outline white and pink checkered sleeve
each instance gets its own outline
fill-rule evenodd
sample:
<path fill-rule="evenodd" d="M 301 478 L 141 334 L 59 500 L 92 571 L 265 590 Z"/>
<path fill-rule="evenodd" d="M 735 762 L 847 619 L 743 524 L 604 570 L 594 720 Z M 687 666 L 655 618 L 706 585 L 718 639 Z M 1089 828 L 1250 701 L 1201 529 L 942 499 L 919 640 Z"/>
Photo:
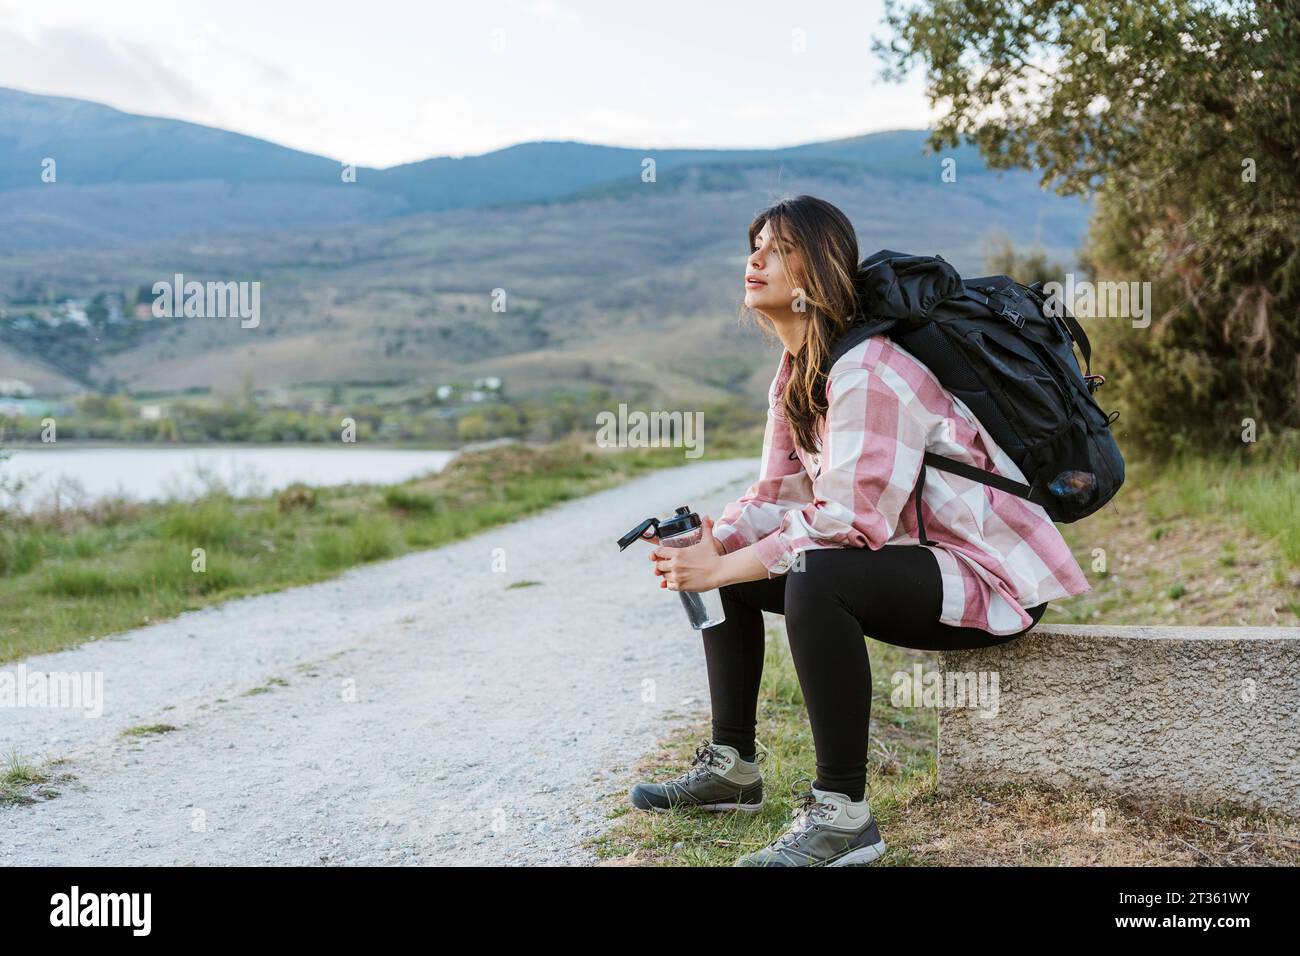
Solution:
<path fill-rule="evenodd" d="M 769 403 L 759 478 L 737 501 L 727 505 L 713 529 L 713 534 L 727 553 L 755 543 L 778 527 L 783 514 L 792 508 L 799 508 L 812 500 L 812 483 L 801 462 L 792 456 L 794 446 L 788 421 L 778 409 Z"/>
<path fill-rule="evenodd" d="M 769 576 L 786 573 L 802 551 L 830 547 L 883 547 L 893 535 L 903 509 L 912 494 L 924 458 L 927 436 L 923 423 L 906 407 L 914 392 L 895 370 L 881 362 L 873 368 L 849 368 L 831 374 L 824 451 L 821 470 L 812 484 L 812 502 L 803 508 L 787 510 L 776 529 L 755 543 L 755 554 L 769 571 Z"/>

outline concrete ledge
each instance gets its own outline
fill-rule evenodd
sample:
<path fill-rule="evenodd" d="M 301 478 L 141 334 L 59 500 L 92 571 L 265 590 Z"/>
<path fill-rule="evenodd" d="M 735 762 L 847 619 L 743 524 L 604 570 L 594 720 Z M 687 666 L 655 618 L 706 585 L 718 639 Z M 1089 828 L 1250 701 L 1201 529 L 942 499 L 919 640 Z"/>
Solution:
<path fill-rule="evenodd" d="M 939 787 L 946 794 L 962 786 L 1033 781 L 1060 787 L 1079 787 L 1156 802 L 1178 797 L 1300 816 L 1300 628 L 1041 625 L 1007 646 L 941 654 L 939 663 L 946 680 L 962 672 L 985 672 L 987 688 L 996 687 L 996 708 L 940 706 Z"/>

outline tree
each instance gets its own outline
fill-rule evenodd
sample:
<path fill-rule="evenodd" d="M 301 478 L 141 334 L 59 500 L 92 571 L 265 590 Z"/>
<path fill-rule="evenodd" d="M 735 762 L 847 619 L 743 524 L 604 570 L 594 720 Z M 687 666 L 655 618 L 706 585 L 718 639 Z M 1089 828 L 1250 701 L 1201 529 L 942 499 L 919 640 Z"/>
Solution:
<path fill-rule="evenodd" d="M 1062 265 L 1055 261 L 1049 261 L 1047 250 L 1038 244 L 1020 253 L 1007 233 L 997 230 L 986 236 L 984 242 L 985 270 L 991 275 L 1006 275 L 1026 285 L 1031 285 L 1037 282 L 1063 282 L 1066 271 Z"/>
<path fill-rule="evenodd" d="M 935 150 L 973 141 L 993 168 L 1032 167 L 1060 194 L 1088 194 L 1096 200 L 1084 261 L 1094 279 L 1149 282 L 1153 312 L 1144 328 L 1122 317 L 1093 320 L 1087 330 L 1105 357 L 1108 400 L 1124 409 L 1122 433 L 1153 451 L 1240 444 L 1243 418 L 1254 418 L 1262 434 L 1300 427 L 1300 63 L 1300 0 L 1256 4 L 1239 0 L 1147 0 L 1141 3 L 1092 0 L 929 0 L 911 5 L 885 0 L 893 39 L 875 45 L 888 61 L 887 76 L 902 76 L 917 60 L 925 64 L 928 97 L 947 110 L 929 140 Z"/>

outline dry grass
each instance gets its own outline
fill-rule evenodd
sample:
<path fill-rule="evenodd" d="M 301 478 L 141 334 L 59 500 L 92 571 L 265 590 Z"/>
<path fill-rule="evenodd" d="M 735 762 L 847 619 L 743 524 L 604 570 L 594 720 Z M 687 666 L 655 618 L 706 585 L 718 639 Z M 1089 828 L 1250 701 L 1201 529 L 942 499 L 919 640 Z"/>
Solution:
<path fill-rule="evenodd" d="M 893 850 L 881 863 L 897 865 L 1219 866 L 1300 864 L 1300 822 L 1274 815 L 1194 806 L 1178 801 L 1159 807 L 1086 792 L 1067 792 L 1045 787 L 1019 785 L 970 790 L 946 798 L 930 792 L 894 811 L 890 820 L 881 819 Z"/>
<path fill-rule="evenodd" d="M 1161 482 L 1138 479 L 1127 483 L 1116 500 L 1077 525 L 1059 526 L 1094 588 L 1092 592 L 1048 608 L 1047 623 L 1085 623 L 1252 626 L 1300 626 L 1300 568 L 1287 559 L 1271 533 L 1259 534 L 1248 529 L 1239 515 L 1192 498 L 1181 488 L 1169 488 L 1176 475 Z M 1106 561 L 1104 569 L 1094 567 L 1093 549 L 1103 549 Z"/>

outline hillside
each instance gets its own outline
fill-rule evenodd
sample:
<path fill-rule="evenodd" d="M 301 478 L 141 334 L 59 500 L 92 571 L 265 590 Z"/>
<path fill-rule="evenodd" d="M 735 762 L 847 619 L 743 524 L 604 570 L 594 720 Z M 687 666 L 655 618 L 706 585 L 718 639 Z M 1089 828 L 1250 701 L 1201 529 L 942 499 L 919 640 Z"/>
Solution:
<path fill-rule="evenodd" d="M 0 140 L 0 183 L 12 181 L 16 152 L 40 153 L 59 129 L 88 154 L 96 136 L 109 145 L 79 183 L 62 160 L 58 184 L 1 191 L 0 244 L 1 378 L 38 367 L 46 382 L 150 392 L 226 386 L 248 374 L 259 387 L 321 382 L 438 383 L 452 377 L 499 375 L 517 396 L 597 385 L 628 395 L 670 394 L 682 401 L 705 401 L 765 386 L 775 355 L 754 330 L 737 327 L 747 223 L 755 212 L 776 196 L 809 191 L 842 207 L 858 228 L 863 256 L 881 247 L 942 253 L 963 270 L 982 270 L 981 240 L 995 228 L 1022 242 L 1040 240 L 1057 259 L 1071 263 L 1086 220 L 1086 205 L 1042 191 L 1029 173 L 990 174 L 970 151 L 958 151 L 958 182 L 939 182 L 937 158 L 922 155 L 923 131 L 899 131 L 770 151 L 655 150 L 657 181 L 640 181 L 642 151 L 569 143 L 531 143 L 464 160 L 437 159 L 387 170 L 360 170 L 358 184 L 326 185 L 339 167 L 331 161 L 216 130 L 122 114 L 92 104 L 0 93 L 5 117 L 28 116 L 33 127 Z M 257 328 L 241 328 L 238 320 L 134 319 L 131 302 L 179 272 L 188 279 L 261 282 L 261 318 Z M 90 303 L 91 321 L 50 326 L 34 318 L 69 300 Z M 168 162 L 132 167 L 137 135 Z M 352 206 L 306 203 L 304 196 L 351 196 Z M 51 255 L 43 241 L 68 236 L 67 254 Z M 117 227 L 96 219 L 109 199 L 119 215 Z M 492 311 L 494 289 L 505 290 L 506 311 Z M 155 227 L 155 220 L 171 218 L 181 227 Z"/>

